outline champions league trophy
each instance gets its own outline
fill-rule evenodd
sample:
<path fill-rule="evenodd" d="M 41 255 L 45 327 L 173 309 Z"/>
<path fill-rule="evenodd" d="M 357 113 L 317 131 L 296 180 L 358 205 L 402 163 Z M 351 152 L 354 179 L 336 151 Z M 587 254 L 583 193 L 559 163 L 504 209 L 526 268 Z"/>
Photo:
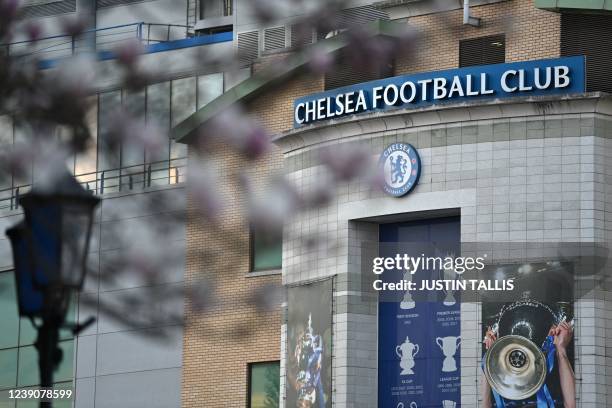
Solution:
<path fill-rule="evenodd" d="M 551 327 L 565 321 L 573 325 L 569 302 L 557 302 L 557 312 L 547 305 L 529 298 L 529 294 L 525 293 L 522 299 L 503 307 L 498 315 L 498 319 L 492 328 L 499 337 L 486 352 L 483 365 L 484 374 L 493 391 L 503 398 L 510 400 L 524 400 L 538 393 L 538 400 L 550 394 L 545 383 L 548 372 L 554 363 L 554 345 L 548 334 Z"/>
<path fill-rule="evenodd" d="M 412 297 L 411 293 L 409 289 L 407 289 L 404 294 L 403 300 L 400 304 L 400 308 L 404 310 L 409 310 L 415 308 L 416 305 Z M 404 280 L 408 282 L 412 282 L 412 275 L 410 271 L 406 271 L 404 274 Z"/>
<path fill-rule="evenodd" d="M 400 359 L 400 367 L 402 370 L 400 375 L 410 375 L 415 373 L 412 369 L 415 365 L 414 358 L 420 349 L 419 345 L 411 343 L 409 337 L 407 336 L 403 344 L 397 346 L 395 351 Z"/>
<path fill-rule="evenodd" d="M 298 368 L 297 379 L 298 386 L 297 393 L 297 399 L 300 406 L 325 408 L 323 387 L 321 377 L 323 346 L 322 336 L 313 333 L 311 313 L 309 314 L 308 323 L 306 330 L 298 340 L 295 350 L 295 357 L 297 361 Z"/>
<path fill-rule="evenodd" d="M 441 349 L 445 357 L 443 362 L 442 372 L 453 372 L 457 370 L 457 365 L 454 357 L 456 352 L 458 348 L 461 343 L 461 336 L 448 336 L 443 338 L 437 337 L 436 339 L 436 343 Z"/>

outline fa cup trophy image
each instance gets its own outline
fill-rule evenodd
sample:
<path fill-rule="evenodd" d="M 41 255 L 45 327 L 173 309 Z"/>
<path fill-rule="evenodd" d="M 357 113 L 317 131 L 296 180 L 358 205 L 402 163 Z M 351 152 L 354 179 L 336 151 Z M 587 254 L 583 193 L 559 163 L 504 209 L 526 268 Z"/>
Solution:
<path fill-rule="evenodd" d="M 396 346 L 396 353 L 400 359 L 400 366 L 402 370 L 400 375 L 409 375 L 414 374 L 413 367 L 414 369 L 415 363 L 414 358 L 419 351 L 419 345 L 411 343 L 409 337 L 407 336 L 405 341 L 400 345 Z"/>

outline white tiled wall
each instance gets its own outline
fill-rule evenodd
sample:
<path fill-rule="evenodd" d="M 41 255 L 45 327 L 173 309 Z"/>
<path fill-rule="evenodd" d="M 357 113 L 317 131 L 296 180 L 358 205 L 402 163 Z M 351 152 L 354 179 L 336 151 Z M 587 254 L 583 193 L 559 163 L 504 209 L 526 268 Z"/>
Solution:
<path fill-rule="evenodd" d="M 283 257 L 283 279 L 286 284 L 337 275 L 333 355 L 333 400 L 336 407 L 376 407 L 377 391 L 377 331 L 376 300 L 360 294 L 362 241 L 377 241 L 377 223 L 362 222 L 366 218 L 435 210 L 460 209 L 462 242 L 609 242 L 612 225 L 606 216 L 611 204 L 609 188 L 612 172 L 610 139 L 612 135 L 612 106 L 606 96 L 589 95 L 571 100 L 528 100 L 474 104 L 418 111 L 368 115 L 287 133 L 277 141 L 285 151 L 285 166 L 289 175 L 304 193 L 313 189 L 326 177 L 325 169 L 316 162 L 318 148 L 333 144 L 359 143 L 370 147 L 374 158 L 389 144 L 398 141 L 411 143 L 418 149 L 423 166 L 419 184 L 412 193 L 398 200 L 373 190 L 363 181 L 338 185 L 336 201 L 328 207 L 303 214 L 286 227 Z M 609 316 L 612 307 L 610 294 L 601 291 L 598 301 L 583 299 L 576 304 L 576 369 L 580 407 L 602 407 L 612 384 L 611 346 L 604 341 L 611 336 Z M 480 371 L 480 305 L 466 302 L 462 307 L 462 401 L 465 406 L 478 406 Z M 315 251 L 294 236 L 317 235 L 323 242 Z"/>

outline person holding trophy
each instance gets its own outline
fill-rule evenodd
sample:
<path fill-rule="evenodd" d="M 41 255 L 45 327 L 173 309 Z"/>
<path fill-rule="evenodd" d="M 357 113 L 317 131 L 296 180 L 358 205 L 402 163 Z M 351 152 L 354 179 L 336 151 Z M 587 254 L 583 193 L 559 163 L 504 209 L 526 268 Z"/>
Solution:
<path fill-rule="evenodd" d="M 568 348 L 573 338 L 573 326 L 564 318 L 560 323 L 553 325 L 548 332 L 547 340 L 552 339 L 552 346 L 547 349 L 555 352 L 543 357 L 550 369 L 557 368 L 561 394 L 564 408 L 576 408 L 575 377 L 568 354 Z M 484 371 L 481 391 L 482 399 L 482 406 L 486 408 L 497 407 L 524 407 L 553 408 L 557 406 L 547 390 L 543 380 L 537 387 L 541 389 L 527 398 L 518 400 L 513 398 L 506 399 L 500 397 L 492 387 L 490 382 L 496 383 L 487 374 L 487 369 L 491 367 L 507 367 L 502 365 L 495 365 L 486 360 L 483 365 Z M 509 350 L 507 368 L 511 374 L 521 375 L 521 370 L 529 360 L 529 352 L 523 353 L 521 347 L 511 345 L 505 349 Z M 484 358 L 488 358 L 498 339 L 498 332 L 492 328 L 488 327 L 483 341 L 487 354 Z M 500 388 L 505 387 L 509 388 L 518 388 L 521 380 L 517 380 L 515 384 L 504 384 L 496 386 L 498 392 L 503 392 Z M 503 347 L 497 354 L 503 354 Z M 509 335 L 502 338 L 518 337 Z M 546 372 L 544 372 L 544 381 L 546 376 Z"/>

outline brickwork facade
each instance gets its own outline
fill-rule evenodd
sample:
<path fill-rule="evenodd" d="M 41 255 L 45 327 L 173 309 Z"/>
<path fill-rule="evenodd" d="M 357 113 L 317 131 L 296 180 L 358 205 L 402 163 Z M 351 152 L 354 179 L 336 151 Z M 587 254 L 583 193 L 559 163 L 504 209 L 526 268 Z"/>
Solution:
<path fill-rule="evenodd" d="M 197 310 L 188 301 L 185 306 L 185 316 L 187 320 L 183 345 L 183 374 L 182 407 L 246 407 L 248 363 L 279 360 L 280 308 L 270 310 L 256 307 L 253 301 L 253 294 L 271 285 L 279 285 L 281 280 L 280 273 L 250 277 L 250 259 L 249 228 L 243 216 L 245 202 L 240 192 L 238 177 L 248 167 L 254 182 L 264 179 L 281 164 L 279 151 L 272 152 L 267 160 L 254 168 L 240 161 L 238 156 L 228 149 L 215 152 L 214 156 L 220 170 L 219 176 L 224 185 L 219 193 L 224 205 L 224 212 L 220 214 L 216 224 L 205 221 L 189 199 L 188 210 L 185 281 L 190 285 L 202 281 L 213 288 L 203 310 Z"/>
<path fill-rule="evenodd" d="M 322 170 L 314 161 L 318 143 L 342 143 L 344 137 L 371 145 L 373 155 L 393 141 L 406 141 L 419 148 L 424 165 L 420 183 L 408 201 L 392 201 L 362 185 L 340 185 L 337 199 L 329 209 L 305 215 L 286 226 L 285 235 L 298 236 L 300 231 L 323 230 L 338 247 L 338 253 L 310 260 L 297 242 L 283 242 L 283 284 L 336 275 L 333 372 L 334 407 L 371 407 L 376 405 L 376 307 L 357 294 L 361 284 L 354 275 L 360 271 L 360 240 L 377 240 L 377 225 L 354 220 L 393 211 L 397 213 L 437 209 L 441 202 L 461 209 L 462 241 L 494 240 L 498 241 L 593 240 L 609 238 L 610 225 L 592 221 L 601 215 L 583 201 L 597 190 L 594 173 L 588 172 L 589 188 L 579 191 L 577 184 L 547 161 L 561 160 L 569 165 L 594 162 L 594 152 L 602 146 L 609 153 L 610 128 L 596 129 L 595 122 L 603 117 L 577 106 L 571 117 L 564 117 L 560 107 L 553 118 L 508 105 L 508 117 L 496 118 L 500 111 L 492 106 L 464 111 L 466 122 L 451 121 L 408 128 L 394 128 L 398 122 L 390 119 L 385 130 L 364 122 L 369 134 L 355 133 L 361 122 L 339 126 L 337 132 L 324 126 L 317 130 L 317 142 L 308 142 L 308 131 L 279 141 L 280 148 L 258 166 L 253 175 L 258 180 L 282 167 L 303 191 L 314 187 Z M 189 212 L 187 227 L 187 255 L 185 281 L 192 282 L 204 278 L 216 282 L 216 302 L 204 316 L 186 305 L 186 315 L 193 321 L 185 328 L 183 363 L 183 407 L 244 407 L 247 395 L 247 363 L 258 361 L 281 360 L 281 395 L 284 395 L 284 345 L 286 328 L 281 309 L 263 313 L 242 302 L 254 288 L 281 282 L 281 275 L 249 277 L 249 229 L 241 215 L 244 205 L 235 176 L 244 167 L 229 150 L 221 152 L 224 202 L 230 203 L 220 221 L 232 238 L 220 239 L 219 231 L 204 222 L 192 208 Z M 482 18 L 482 28 L 463 26 L 461 10 L 409 18 L 409 22 L 425 34 L 411 56 L 400 57 L 396 63 L 396 74 L 457 68 L 460 39 L 506 33 L 506 62 L 559 57 L 560 14 L 535 9 L 532 0 L 514 0 L 471 8 L 474 16 Z M 293 129 L 293 100 L 323 90 L 323 78 L 301 75 L 265 93 L 246 105 L 249 111 L 274 135 Z M 462 351 L 462 395 L 464 406 L 477 406 L 479 373 L 476 358 L 481 340 L 473 328 L 480 324 L 480 307 L 474 303 L 461 307 L 465 330 Z M 582 407 L 604 406 L 605 387 L 586 385 L 598 382 L 592 376 L 612 363 L 604 361 L 580 366 Z M 601 338 L 581 340 L 586 361 L 602 352 Z M 596 314 L 611 309 L 610 303 L 578 305 L 578 312 L 592 308 Z M 371 210 L 367 215 L 359 211 L 365 201 Z M 596 333 L 611 330 L 604 325 Z M 578 329 L 590 331 L 589 324 Z M 468 114 L 481 119 L 468 120 Z M 549 150 L 559 153 L 549 157 Z"/>
<path fill-rule="evenodd" d="M 408 23 L 419 31 L 425 37 L 417 43 L 413 53 L 396 61 L 396 74 L 441 70 L 456 68 L 459 64 L 459 40 L 499 34 L 506 34 L 506 62 L 512 62 L 559 57 L 560 47 L 560 14 L 536 9 L 532 0 L 515 0 L 504 2 L 472 7 L 470 15 L 481 18 L 481 27 L 475 27 L 462 24 L 462 9 L 446 12 L 412 17 L 408 19 Z"/>

